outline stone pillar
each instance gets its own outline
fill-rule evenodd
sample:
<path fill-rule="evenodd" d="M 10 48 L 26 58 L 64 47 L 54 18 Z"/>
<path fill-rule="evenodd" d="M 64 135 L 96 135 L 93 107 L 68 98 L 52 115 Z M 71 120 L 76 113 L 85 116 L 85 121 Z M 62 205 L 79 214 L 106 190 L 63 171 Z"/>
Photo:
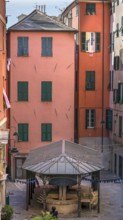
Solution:
<path fill-rule="evenodd" d="M 62 193 L 63 195 L 62 190 L 62 186 L 59 186 L 59 200 L 62 200 Z"/>
<path fill-rule="evenodd" d="M 63 200 L 66 200 L 66 186 L 63 186 Z"/>

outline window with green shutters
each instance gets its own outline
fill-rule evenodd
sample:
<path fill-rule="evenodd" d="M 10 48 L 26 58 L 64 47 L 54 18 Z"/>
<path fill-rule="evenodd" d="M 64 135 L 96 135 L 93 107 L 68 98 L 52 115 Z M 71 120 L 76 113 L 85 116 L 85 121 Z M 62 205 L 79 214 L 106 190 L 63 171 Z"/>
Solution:
<path fill-rule="evenodd" d="M 20 124 L 18 124 L 18 141 L 27 142 L 28 142 L 28 124 L 24 123 Z"/>
<path fill-rule="evenodd" d="M 81 51 L 88 52 L 92 52 L 90 51 L 89 51 L 88 46 L 90 43 L 94 45 L 93 48 L 93 52 L 99 52 L 100 50 L 100 33 L 98 32 L 93 32 L 91 33 L 92 32 L 82 32 L 81 35 Z M 88 34 L 90 33 L 90 40 L 88 37 Z M 91 39 L 92 34 L 93 33 L 93 37 L 95 39 Z"/>
<path fill-rule="evenodd" d="M 18 56 L 28 56 L 28 37 L 18 37 Z"/>
<path fill-rule="evenodd" d="M 85 89 L 88 90 L 95 90 L 95 71 L 86 71 L 86 84 Z"/>
<path fill-rule="evenodd" d="M 53 42 L 52 37 L 42 37 L 42 56 L 52 56 L 53 54 L 52 50 L 52 46 Z"/>
<path fill-rule="evenodd" d="M 43 124 L 45 123 L 41 124 L 41 140 L 44 141 L 52 141 L 52 124 L 51 123 Z"/>
<path fill-rule="evenodd" d="M 18 101 L 28 101 L 28 82 L 18 82 Z"/>
<path fill-rule="evenodd" d="M 41 100 L 45 102 L 48 101 L 52 101 L 52 82 L 50 81 L 45 81 L 41 82 Z"/>
<path fill-rule="evenodd" d="M 100 33 L 98 32 L 97 31 L 96 36 L 95 49 L 96 52 L 99 52 L 100 50 Z"/>
<path fill-rule="evenodd" d="M 112 130 L 113 114 L 113 113 L 111 109 L 106 109 L 106 129 L 108 130 Z"/>

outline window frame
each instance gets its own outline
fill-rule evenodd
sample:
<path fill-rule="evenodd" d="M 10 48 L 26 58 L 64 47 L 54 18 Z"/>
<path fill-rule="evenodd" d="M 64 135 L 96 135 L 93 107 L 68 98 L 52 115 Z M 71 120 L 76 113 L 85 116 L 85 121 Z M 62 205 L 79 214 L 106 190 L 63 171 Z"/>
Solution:
<path fill-rule="evenodd" d="M 81 32 L 81 52 L 86 52 L 90 53 L 91 52 L 87 50 L 88 47 L 87 46 L 86 33 L 95 33 L 95 50 L 94 51 L 95 53 L 100 52 L 101 48 L 101 33 L 99 32 Z"/>
<path fill-rule="evenodd" d="M 17 50 L 18 48 L 17 55 L 19 57 L 28 57 L 29 55 L 29 37 L 25 36 L 19 36 L 17 37 L 18 45 L 17 43 L 18 47 Z M 24 45 L 25 44 L 27 45 Z"/>
<path fill-rule="evenodd" d="M 29 140 L 29 136 L 28 138 L 29 134 L 29 124 L 27 123 L 18 123 L 18 141 L 21 142 L 28 142 Z"/>
<path fill-rule="evenodd" d="M 85 86 L 85 90 L 90 91 L 94 91 L 95 89 L 95 71 L 86 71 L 86 73 L 85 71 L 86 75 L 85 79 L 86 77 Z"/>
<path fill-rule="evenodd" d="M 27 102 L 28 100 L 28 81 L 18 81 L 17 83 L 17 87 L 18 91 L 17 98 L 18 102 L 23 102 L 21 101 Z"/>
<path fill-rule="evenodd" d="M 86 120 L 86 129 L 94 129 L 96 124 L 96 110 L 94 109 L 87 109 L 85 110 L 86 118 L 85 116 Z"/>
<path fill-rule="evenodd" d="M 53 37 L 42 37 L 41 40 L 41 56 L 44 57 L 52 57 L 53 55 Z"/>
<path fill-rule="evenodd" d="M 41 126 L 41 141 L 44 142 L 51 142 L 52 140 L 52 123 L 42 123 Z"/>
<path fill-rule="evenodd" d="M 110 109 L 106 109 L 106 129 L 110 131 L 112 131 L 113 125 L 113 111 Z"/>
<path fill-rule="evenodd" d="M 52 81 L 42 81 L 41 84 L 41 101 L 44 102 L 52 102 Z"/>
<path fill-rule="evenodd" d="M 86 3 L 86 15 L 96 15 L 96 4 L 94 3 Z M 93 6 L 93 7 L 92 8 L 92 6 Z"/>

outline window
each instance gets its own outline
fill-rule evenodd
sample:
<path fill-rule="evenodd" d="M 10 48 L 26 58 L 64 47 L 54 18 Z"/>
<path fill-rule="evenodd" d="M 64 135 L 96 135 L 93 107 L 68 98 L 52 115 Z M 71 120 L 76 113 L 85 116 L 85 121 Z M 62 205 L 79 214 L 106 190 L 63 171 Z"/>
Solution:
<path fill-rule="evenodd" d="M 22 168 L 23 164 L 24 163 L 26 158 L 16 158 L 16 178 L 25 179 L 26 179 L 26 170 L 25 170 Z"/>
<path fill-rule="evenodd" d="M 118 7 L 119 4 L 119 0 L 116 0 L 117 4 Z"/>
<path fill-rule="evenodd" d="M 86 90 L 95 90 L 95 71 L 86 71 Z"/>
<path fill-rule="evenodd" d="M 116 37 L 119 37 L 119 23 L 117 23 L 116 26 Z"/>
<path fill-rule="evenodd" d="M 98 32 L 94 33 L 96 32 L 82 32 L 81 35 L 81 51 L 90 52 L 99 52 L 100 50 L 100 33 Z"/>
<path fill-rule="evenodd" d="M 79 12 L 79 7 L 80 6 L 76 5 L 76 16 L 78 16 Z"/>
<path fill-rule="evenodd" d="M 44 81 L 42 82 L 41 83 L 41 100 L 44 101 L 52 101 L 52 82 L 50 81 Z"/>
<path fill-rule="evenodd" d="M 18 82 L 18 101 L 28 101 L 28 82 Z"/>
<path fill-rule="evenodd" d="M 114 154 L 114 173 L 117 174 L 117 154 Z"/>
<path fill-rule="evenodd" d="M 115 56 L 114 59 L 114 70 L 119 70 L 119 56 Z"/>
<path fill-rule="evenodd" d="M 52 40 L 53 42 L 52 37 L 42 37 L 42 56 L 47 56 L 45 57 L 49 56 L 48 57 L 53 55 L 52 52 Z"/>
<path fill-rule="evenodd" d="M 110 91 L 113 91 L 113 84 L 114 76 L 114 72 L 112 71 L 110 71 L 110 80 L 109 87 Z"/>
<path fill-rule="evenodd" d="M 112 110 L 108 109 L 106 109 L 106 129 L 112 131 L 112 124 L 113 118 L 113 114 Z"/>
<path fill-rule="evenodd" d="M 28 56 L 28 37 L 18 37 L 18 56 Z"/>
<path fill-rule="evenodd" d="M 110 33 L 110 52 L 113 52 L 114 50 L 114 33 Z"/>
<path fill-rule="evenodd" d="M 96 4 L 94 3 L 87 3 L 86 6 L 86 15 L 95 15 L 96 13 Z"/>
<path fill-rule="evenodd" d="M 94 128 L 95 126 L 95 110 L 93 109 L 87 109 L 86 112 L 86 128 Z"/>
<path fill-rule="evenodd" d="M 41 140 L 44 141 L 52 141 L 52 124 L 41 124 Z"/>
<path fill-rule="evenodd" d="M 123 15 L 121 18 L 121 34 L 123 37 Z"/>
<path fill-rule="evenodd" d="M 115 2 L 112 2 L 112 13 L 115 13 Z"/>
<path fill-rule="evenodd" d="M 119 137 L 122 137 L 122 116 L 119 116 Z"/>
<path fill-rule="evenodd" d="M 4 32 L 5 30 L 4 25 L 0 19 L 0 51 L 4 51 Z"/>
<path fill-rule="evenodd" d="M 28 140 L 28 124 L 22 123 L 24 124 L 18 124 L 18 141 L 27 142 Z"/>
<path fill-rule="evenodd" d="M 121 49 L 120 52 L 120 70 L 123 70 L 123 49 Z"/>
<path fill-rule="evenodd" d="M 116 103 L 123 104 L 123 83 L 118 83 L 118 89 L 113 90 L 113 101 L 116 105 Z"/>

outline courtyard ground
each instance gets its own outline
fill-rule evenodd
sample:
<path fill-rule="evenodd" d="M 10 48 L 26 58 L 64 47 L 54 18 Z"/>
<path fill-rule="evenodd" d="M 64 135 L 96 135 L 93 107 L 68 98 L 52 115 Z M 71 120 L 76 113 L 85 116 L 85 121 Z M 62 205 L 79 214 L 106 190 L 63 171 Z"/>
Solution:
<path fill-rule="evenodd" d="M 100 214 L 96 213 L 98 212 L 94 210 L 89 211 L 85 210 L 82 210 L 81 217 L 82 218 L 77 218 L 77 214 L 72 216 L 59 216 L 59 219 L 63 219 L 74 220 L 78 219 L 87 220 L 123 220 L 123 182 L 121 183 L 101 183 L 100 186 L 101 205 Z M 10 204 L 11 205 L 12 205 L 14 209 L 14 213 L 13 220 L 29 220 L 35 215 L 40 213 L 39 209 L 30 208 L 27 212 L 25 209 L 26 205 L 26 188 L 25 184 L 19 183 L 15 183 L 7 181 L 7 193 L 9 194 Z"/>

